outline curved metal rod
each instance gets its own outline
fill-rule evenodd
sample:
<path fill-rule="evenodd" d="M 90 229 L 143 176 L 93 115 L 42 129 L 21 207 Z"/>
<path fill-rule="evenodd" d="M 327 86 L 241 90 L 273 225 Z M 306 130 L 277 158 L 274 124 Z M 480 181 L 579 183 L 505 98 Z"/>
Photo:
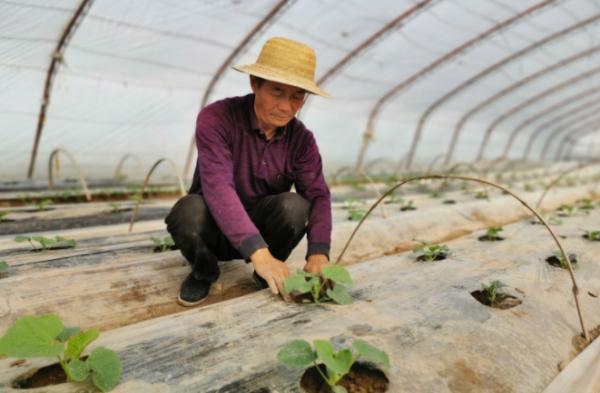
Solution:
<path fill-rule="evenodd" d="M 581 130 L 574 132 L 570 133 L 570 134 L 563 137 L 563 141 L 561 147 L 569 142 L 568 150 L 565 150 L 564 154 L 564 158 L 566 159 L 571 157 L 572 151 L 574 147 L 579 141 L 582 138 L 590 134 L 597 133 L 600 129 L 594 129 L 590 130 Z M 588 155 L 591 157 L 594 150 L 594 144 L 590 143 L 588 146 L 588 151 L 589 149 Z M 561 151 L 557 152 L 557 158 L 563 153 Z M 576 133 L 579 138 L 573 138 Z M 597 124 L 596 127 L 600 127 L 600 124 Z"/>
<path fill-rule="evenodd" d="M 574 129 L 569 130 L 569 132 L 562 139 L 556 151 L 555 156 L 555 161 L 559 160 L 562 155 L 563 151 L 564 150 L 568 140 L 574 140 L 576 135 L 577 136 L 581 135 L 584 136 L 591 132 L 595 132 L 595 130 L 590 130 L 590 128 L 596 128 L 600 127 L 600 119 L 596 119 Z M 571 149 L 573 146 L 571 144 Z"/>
<path fill-rule="evenodd" d="M 440 159 L 444 158 L 444 155 L 442 154 L 435 156 L 431 161 L 426 171 L 426 173 L 432 173 L 433 169 L 435 165 Z"/>
<path fill-rule="evenodd" d="M 587 90 L 574 96 L 569 97 L 542 110 L 527 118 L 511 131 L 503 152 L 502 156 L 507 158 L 516 138 L 526 127 L 547 115 L 552 114 L 556 114 L 556 112 L 571 104 L 600 92 L 600 87 L 595 87 L 595 88 Z M 535 137 L 536 133 L 540 133 L 543 130 L 568 116 L 575 115 L 592 103 L 597 102 L 598 98 L 596 99 L 562 113 L 552 118 L 538 126 L 530 136 L 524 152 L 523 156 L 527 157 L 532 141 Z"/>
<path fill-rule="evenodd" d="M 133 210 L 128 232 L 132 232 L 133 228 L 139 206 L 144 197 L 145 189 L 148 183 L 151 176 L 156 168 L 163 162 L 169 163 L 172 167 L 177 177 L 180 190 L 180 193 L 182 197 L 186 195 L 186 192 L 183 184 L 183 180 L 181 175 L 178 169 L 176 164 L 170 159 L 166 158 L 161 158 L 154 163 L 150 169 L 145 179 L 141 189 L 140 199 L 136 201 L 136 204 Z"/>
<path fill-rule="evenodd" d="M 537 103 L 542 99 L 557 93 L 561 90 L 569 88 L 574 84 L 580 82 L 597 74 L 600 73 L 600 66 L 598 66 L 555 85 L 531 97 L 524 101 L 520 102 L 499 116 L 490 124 L 486 130 L 477 155 L 477 160 L 479 160 L 483 155 L 485 147 L 488 143 L 489 139 L 491 135 L 498 125 L 517 113 L 521 112 L 530 106 Z"/>
<path fill-rule="evenodd" d="M 343 166 L 332 176 L 331 183 L 336 184 L 338 181 L 338 179 L 343 173 L 348 172 L 352 174 L 353 174 L 355 168 L 352 166 Z"/>
<path fill-rule="evenodd" d="M 58 154 L 62 153 L 67 156 L 75 170 L 77 174 L 78 178 L 86 199 L 88 202 L 92 200 L 91 195 L 82 172 L 78 164 L 72 155 L 64 149 L 58 148 L 51 152 L 48 163 L 48 186 L 49 190 L 52 190 L 54 186 L 53 177 L 53 159 L 58 158 Z"/>
<path fill-rule="evenodd" d="M 477 167 L 475 167 L 472 163 L 464 162 L 461 162 L 454 164 L 448 171 L 444 172 L 444 175 L 451 175 L 456 172 L 459 168 L 464 167 L 465 167 L 481 177 L 484 177 Z"/>
<path fill-rule="evenodd" d="M 566 261 L 570 277 L 573 285 L 572 290 L 576 306 L 578 316 L 582 332 L 586 342 L 590 341 L 588 333 L 585 327 L 584 321 L 578 298 L 579 288 L 576 281 L 571 263 L 561 243 L 553 231 L 540 214 L 522 199 L 507 188 L 492 182 L 486 180 L 469 177 L 459 176 L 433 175 L 420 176 L 407 179 L 395 185 L 386 191 L 370 208 L 359 222 L 349 238 L 342 251 L 334 263 L 339 263 L 361 225 L 375 208 L 379 205 L 384 198 L 405 184 L 410 182 L 428 179 L 460 180 L 477 182 L 497 188 L 510 195 L 518 201 L 539 219 L 542 224 L 548 231 L 559 249 L 562 256 Z"/>
<path fill-rule="evenodd" d="M 417 129 L 413 136 L 413 141 L 410 146 L 417 146 L 424 125 L 432 113 L 453 97 L 460 93 L 480 80 L 508 64 L 553 41 L 563 37 L 600 19 L 600 14 L 599 14 L 568 27 L 567 28 L 552 34 L 514 53 L 500 61 L 491 65 L 451 90 L 428 107 L 419 120 Z M 459 136 L 454 132 L 445 157 L 445 164 L 447 165 L 451 162 L 455 147 Z"/>
<path fill-rule="evenodd" d="M 576 121 L 566 122 L 555 127 L 552 132 L 549 133 L 541 150 L 540 151 L 540 160 L 545 160 L 548 152 L 553 141 L 557 139 L 555 138 L 566 130 L 564 129 L 572 129 L 572 127 L 578 127 L 577 130 L 584 128 L 589 127 L 597 123 L 600 119 L 598 108 L 593 108 L 593 110 L 588 113 L 581 115 Z"/>
<path fill-rule="evenodd" d="M 244 38 L 222 64 L 215 74 L 213 76 L 205 92 L 201 102 L 200 109 L 204 108 L 216 84 L 226 70 L 235 60 L 243 50 L 256 36 L 260 32 L 264 29 L 267 25 L 283 8 L 289 1 L 287 0 L 279 0 L 277 4 L 273 7 L 269 11 L 250 32 L 248 32 Z M 195 145 L 195 135 L 190 142 L 184 167 L 183 176 L 184 177 L 188 174 L 193 156 Z"/>
<path fill-rule="evenodd" d="M 93 0 L 82 0 L 74 14 L 69 21 L 62 34 L 52 54 L 51 61 L 47 71 L 46 76 L 42 100 L 38 117 L 37 126 L 32 149 L 28 171 L 28 178 L 31 179 L 33 175 L 38 148 L 45 122 L 46 114 L 47 109 L 50 103 L 50 98 L 54 77 L 59 67 L 63 62 L 63 55 L 64 51 L 67 46 L 70 39 L 76 30 L 85 14 L 91 5 Z"/>
<path fill-rule="evenodd" d="M 394 163 L 392 159 L 384 157 L 380 158 L 378 158 L 366 163 L 363 168 L 362 171 L 366 174 L 370 173 L 371 170 L 377 165 L 383 163 L 389 165 L 387 166 L 392 166 Z"/>
<path fill-rule="evenodd" d="M 134 159 L 138 165 L 138 167 L 142 165 L 140 160 L 135 154 L 127 153 L 120 160 L 117 165 L 114 175 L 114 179 L 115 181 L 119 181 L 121 175 L 121 171 L 124 164 L 127 159 L 130 158 Z"/>
<path fill-rule="evenodd" d="M 573 172 L 575 172 L 590 166 L 596 165 L 600 162 L 600 158 L 599 160 L 595 160 L 579 163 L 575 168 L 570 168 L 562 172 L 552 181 L 547 185 L 541 195 L 536 204 L 535 209 L 539 209 L 543 200 L 549 191 L 554 186 L 567 175 Z"/>

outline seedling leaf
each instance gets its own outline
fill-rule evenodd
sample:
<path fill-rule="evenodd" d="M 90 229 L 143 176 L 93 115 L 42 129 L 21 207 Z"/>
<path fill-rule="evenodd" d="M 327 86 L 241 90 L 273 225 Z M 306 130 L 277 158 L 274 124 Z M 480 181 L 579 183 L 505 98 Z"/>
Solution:
<path fill-rule="evenodd" d="M 7 269 L 11 266 L 5 261 L 0 261 L 0 271 L 2 271 Z"/>
<path fill-rule="evenodd" d="M 311 283 L 306 281 L 305 276 L 301 271 L 297 271 L 294 275 L 291 276 L 285 281 L 284 286 L 285 291 L 288 293 L 294 292 L 305 293 L 309 292 L 311 289 Z"/>
<path fill-rule="evenodd" d="M 79 382 L 83 381 L 88 377 L 89 373 L 88 367 L 86 363 L 78 359 L 74 359 L 69 362 L 65 364 L 65 371 L 68 376 L 70 380 Z"/>
<path fill-rule="evenodd" d="M 294 368 L 302 368 L 306 367 L 316 360 L 316 354 L 312 349 L 309 343 L 304 340 L 293 340 L 282 348 L 277 355 L 279 361 L 289 367 Z"/>
<path fill-rule="evenodd" d="M 65 327 L 58 337 L 56 338 L 61 342 L 65 342 L 71 338 L 71 337 L 80 332 L 80 328 L 78 327 Z"/>
<path fill-rule="evenodd" d="M 24 316 L 20 318 L 11 326 L 0 340 L 0 354 L 4 354 L 11 357 L 20 358 L 49 357 L 55 356 L 61 354 L 64 349 L 64 344 L 56 341 L 56 337 L 63 331 L 64 327 L 57 315 L 42 315 L 40 316 Z"/>
<path fill-rule="evenodd" d="M 113 351 L 103 347 L 100 347 L 93 350 L 90 354 L 86 362 L 88 368 L 92 373 L 92 379 L 95 386 L 103 392 L 108 392 L 118 385 L 121 376 L 122 368 L 121 362 L 117 354 Z"/>
<path fill-rule="evenodd" d="M 328 297 L 337 303 L 342 305 L 351 304 L 353 301 L 352 297 L 350 296 L 345 287 L 337 283 L 334 288 L 326 291 Z"/>
<path fill-rule="evenodd" d="M 78 359 L 85 348 L 92 342 L 97 339 L 99 335 L 99 331 L 96 329 L 92 329 L 80 333 L 70 339 L 67 345 L 67 349 L 65 353 L 66 357 L 72 359 Z"/>
<path fill-rule="evenodd" d="M 348 392 L 344 387 L 339 385 L 336 385 L 331 388 L 332 389 L 332 393 L 348 393 Z"/>
<path fill-rule="evenodd" d="M 21 235 L 19 235 L 15 237 L 14 241 L 17 242 L 25 242 L 30 240 L 30 237 Z"/>
<path fill-rule="evenodd" d="M 335 354 L 332 344 L 328 341 L 322 340 L 315 340 L 314 345 L 317 353 L 318 359 L 322 361 L 328 369 L 337 374 L 346 374 L 351 368 L 353 361 L 352 352 L 348 349 L 344 349 Z"/>
<path fill-rule="evenodd" d="M 352 286 L 353 282 L 351 277 L 347 270 L 341 266 L 337 264 L 326 265 L 322 270 L 322 274 L 324 278 L 333 281 L 337 284 L 340 284 L 348 286 Z"/>
<path fill-rule="evenodd" d="M 353 341 L 353 346 L 358 352 L 360 357 L 369 362 L 375 363 L 383 366 L 388 370 L 390 366 L 389 356 L 384 352 L 362 340 L 357 339 Z"/>

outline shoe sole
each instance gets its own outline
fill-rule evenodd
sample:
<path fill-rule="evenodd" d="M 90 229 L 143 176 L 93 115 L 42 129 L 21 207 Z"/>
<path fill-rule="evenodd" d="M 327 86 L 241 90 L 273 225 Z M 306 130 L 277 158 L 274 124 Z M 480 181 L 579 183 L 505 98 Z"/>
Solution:
<path fill-rule="evenodd" d="M 188 301 L 184 300 L 179 296 L 178 295 L 177 302 L 178 304 L 185 307 L 192 307 L 200 304 L 204 302 L 208 297 L 208 296 L 197 301 L 193 302 Z"/>

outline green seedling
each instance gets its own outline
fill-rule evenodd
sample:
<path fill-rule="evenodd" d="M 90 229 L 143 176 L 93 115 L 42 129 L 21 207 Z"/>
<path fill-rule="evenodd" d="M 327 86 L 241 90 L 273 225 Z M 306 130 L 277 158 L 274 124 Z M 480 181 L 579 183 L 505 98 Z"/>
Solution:
<path fill-rule="evenodd" d="M 430 193 L 431 198 L 436 198 L 436 199 L 441 197 L 442 196 L 442 192 L 438 190 L 435 190 Z"/>
<path fill-rule="evenodd" d="M 449 255 L 450 251 L 446 245 L 436 245 L 428 244 L 427 242 L 419 241 L 421 245 L 413 249 L 413 252 L 418 254 L 417 259 L 428 262 L 445 259 Z"/>
<path fill-rule="evenodd" d="M 348 304 L 352 303 L 352 298 L 347 291 L 353 284 L 352 278 L 347 270 L 341 266 L 336 264 L 331 264 L 323 268 L 320 276 L 316 274 L 306 272 L 299 270 L 285 281 L 284 288 L 286 292 L 293 295 L 298 294 L 309 294 L 315 304 L 328 300 L 332 300 L 339 304 Z"/>
<path fill-rule="evenodd" d="M 399 204 L 400 202 L 400 210 L 403 211 L 413 211 L 417 209 L 414 205 L 413 200 L 405 200 L 401 198 L 400 198 Z"/>
<path fill-rule="evenodd" d="M 560 251 L 555 251 L 551 257 L 547 258 L 547 262 L 555 266 L 557 266 L 564 269 L 568 269 L 568 264 L 566 259 L 565 259 Z M 569 254 L 568 257 L 571 264 L 571 265 L 574 269 L 577 268 L 577 262 L 578 262 L 575 254 Z"/>
<path fill-rule="evenodd" d="M 162 252 L 173 249 L 175 245 L 174 241 L 170 235 L 167 236 L 163 238 L 151 237 L 150 239 L 154 244 L 154 251 L 157 252 Z"/>
<path fill-rule="evenodd" d="M 348 211 L 348 220 L 353 221 L 358 221 L 362 219 L 366 213 L 366 211 L 360 206 L 358 206 L 358 201 L 354 199 L 349 199 L 344 202 L 344 206 Z"/>
<path fill-rule="evenodd" d="M 384 202 L 384 203 L 389 204 L 399 203 L 401 199 L 393 192 L 386 197 L 387 198 Z"/>
<path fill-rule="evenodd" d="M 52 203 L 52 200 L 47 198 L 41 200 L 35 204 L 35 207 L 37 211 L 43 211 L 47 209 Z"/>
<path fill-rule="evenodd" d="M 362 340 L 353 340 L 352 348 L 343 348 L 336 352 L 331 342 L 324 340 L 313 340 L 314 348 L 306 340 L 294 340 L 288 343 L 278 352 L 277 357 L 279 361 L 288 367 L 301 369 L 313 365 L 323 379 L 329 386 L 333 393 L 347 393 L 346 389 L 338 384 L 345 375 L 349 373 L 354 363 L 360 359 L 370 363 L 374 363 L 381 366 L 387 371 L 390 366 L 389 356 L 383 351 L 373 346 Z"/>
<path fill-rule="evenodd" d="M 596 230 L 598 231 L 586 231 L 586 233 L 584 235 L 585 238 L 589 240 L 598 241 L 600 241 L 600 230 Z"/>
<path fill-rule="evenodd" d="M 14 358 L 34 358 L 57 357 L 59 363 L 66 375 L 68 380 L 80 382 L 87 380 L 91 376 L 92 382 L 96 388 L 103 392 L 108 392 L 118 385 L 122 370 L 122 364 L 117 354 L 113 351 L 103 347 L 98 347 L 92 350 L 85 360 L 82 359 L 82 353 L 88 345 L 98 338 L 100 332 L 96 329 L 82 331 L 76 327 L 65 327 L 57 315 L 24 316 L 15 321 L 0 339 L 0 355 L 4 355 Z"/>
<path fill-rule="evenodd" d="M 492 306 L 503 301 L 508 295 L 499 291 L 502 287 L 503 288 L 507 286 L 499 280 L 495 280 L 487 285 L 482 285 L 482 291 L 486 300 L 488 301 L 490 306 Z"/>
<path fill-rule="evenodd" d="M 10 213 L 8 212 L 0 212 L 0 222 L 4 221 L 6 216 Z"/>
<path fill-rule="evenodd" d="M 488 193 L 485 191 L 477 191 L 475 194 L 475 198 L 478 199 L 489 199 Z"/>
<path fill-rule="evenodd" d="M 0 261 L 0 272 L 7 270 L 10 266 L 6 261 Z"/>
<path fill-rule="evenodd" d="M 586 198 L 578 201 L 579 203 L 579 209 L 585 210 L 589 211 L 594 209 L 594 205 L 592 200 L 588 198 Z M 1 218 L 0 220 L 1 222 Z"/>
<path fill-rule="evenodd" d="M 108 205 L 110 208 L 111 209 L 111 213 L 118 213 L 120 210 L 120 206 L 119 204 L 114 202 L 110 202 Z"/>
<path fill-rule="evenodd" d="M 576 209 L 573 205 L 567 204 L 563 204 L 559 206 L 558 211 L 560 216 L 567 217 L 571 217 L 575 213 Z"/>
<path fill-rule="evenodd" d="M 17 242 L 23 242 L 27 241 L 31 244 L 32 248 L 36 251 L 42 251 L 55 249 L 74 248 L 76 245 L 76 241 L 72 239 L 68 239 L 61 236 L 57 236 L 53 239 L 42 236 L 28 236 L 20 235 L 13 239 Z M 39 244 L 39 246 L 35 246 L 34 242 Z"/>
<path fill-rule="evenodd" d="M 527 182 L 524 186 L 524 191 L 528 192 L 532 192 L 535 191 L 535 187 L 532 185 L 528 183 Z"/>
<path fill-rule="evenodd" d="M 485 235 L 482 237 L 488 240 L 497 240 L 502 239 L 499 237 L 499 233 L 503 231 L 503 227 L 499 226 L 500 227 L 491 227 L 487 228 Z"/>

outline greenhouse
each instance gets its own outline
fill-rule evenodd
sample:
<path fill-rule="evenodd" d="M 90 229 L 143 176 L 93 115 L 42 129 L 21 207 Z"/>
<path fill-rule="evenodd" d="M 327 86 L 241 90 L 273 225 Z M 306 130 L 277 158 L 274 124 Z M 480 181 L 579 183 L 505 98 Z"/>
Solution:
<path fill-rule="evenodd" d="M 0 0 L 0 392 L 367 393 L 392 392 L 600 393 L 600 112 L 600 0 L 127 0 Z"/>

